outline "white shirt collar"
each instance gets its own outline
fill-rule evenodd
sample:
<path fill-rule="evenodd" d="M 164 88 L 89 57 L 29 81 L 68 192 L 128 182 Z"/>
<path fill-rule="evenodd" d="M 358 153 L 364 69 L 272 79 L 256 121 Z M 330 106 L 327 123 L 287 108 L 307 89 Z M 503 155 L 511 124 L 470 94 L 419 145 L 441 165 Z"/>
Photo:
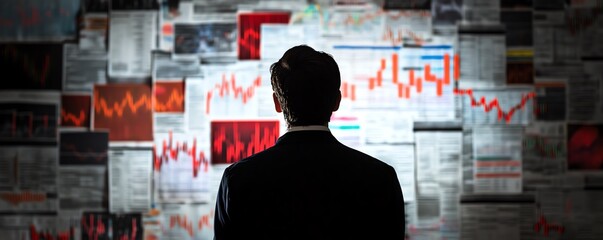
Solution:
<path fill-rule="evenodd" d="M 289 127 L 287 130 L 287 132 L 304 131 L 317 131 L 315 130 L 324 131 L 330 131 L 328 127 L 327 126 L 319 125 L 309 125 L 307 126 L 297 126 Z"/>

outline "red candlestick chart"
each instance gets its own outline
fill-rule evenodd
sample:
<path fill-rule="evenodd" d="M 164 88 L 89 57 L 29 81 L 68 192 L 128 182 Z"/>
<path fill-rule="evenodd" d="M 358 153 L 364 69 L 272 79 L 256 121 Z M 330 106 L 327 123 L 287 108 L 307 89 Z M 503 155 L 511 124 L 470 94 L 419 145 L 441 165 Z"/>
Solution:
<path fill-rule="evenodd" d="M 250 99 L 254 97 L 257 88 L 261 86 L 262 82 L 261 76 L 257 76 L 246 86 L 240 86 L 242 85 L 233 72 L 229 76 L 224 73 L 221 76 L 221 81 L 217 82 L 206 94 L 206 105 L 205 109 L 206 114 L 213 114 L 212 110 L 214 109 L 223 111 L 232 109 L 233 104 L 244 106 L 249 103 Z M 217 98 L 218 101 L 217 103 L 213 100 Z"/>
<path fill-rule="evenodd" d="M 270 23 L 289 23 L 290 16 L 290 12 L 249 12 L 247 13 L 242 13 L 238 14 L 238 56 L 240 60 L 249 59 L 260 59 L 260 30 L 261 24 Z"/>
<path fill-rule="evenodd" d="M 87 128 L 90 127 L 90 120 L 91 98 L 89 95 L 63 95 L 61 98 L 61 112 L 60 125 L 63 127 L 83 127 Z"/>
<path fill-rule="evenodd" d="M 231 164 L 274 145 L 279 136 L 279 121 L 271 121 L 268 120 L 264 121 L 211 121 L 211 160 L 212 164 Z"/>
<path fill-rule="evenodd" d="M 154 84 L 153 96 L 154 98 L 154 108 L 155 112 L 167 112 L 184 113 L 184 102 L 185 98 L 184 93 L 184 82 L 180 81 L 160 82 L 159 81 Z"/>
<path fill-rule="evenodd" d="M 209 159 L 207 158 L 202 146 L 198 145 L 197 137 L 180 134 L 174 135 L 171 131 L 167 136 L 158 134 L 156 136 L 156 145 L 154 149 L 154 154 L 155 158 L 154 163 L 156 185 L 160 200 L 165 202 L 185 200 L 188 201 L 199 201 L 207 199 L 209 188 L 208 182 L 209 174 Z"/>
<path fill-rule="evenodd" d="M 425 64 L 421 73 L 419 69 L 416 73 L 414 69 L 408 70 L 408 82 L 403 82 L 400 75 L 399 57 L 397 53 L 393 53 L 389 61 L 390 66 L 388 67 L 388 59 L 384 58 L 380 58 L 380 66 L 373 76 L 368 77 L 368 90 L 371 91 L 380 88 L 384 86 L 384 79 L 386 74 L 390 74 L 391 80 L 394 85 L 397 92 L 397 98 L 402 99 L 410 99 L 412 95 L 423 93 L 424 84 L 434 84 L 436 87 L 436 95 L 439 97 L 443 95 L 443 87 L 452 84 L 451 79 L 458 80 L 459 74 L 459 59 L 458 55 L 451 56 L 448 54 L 443 54 L 443 75 L 440 79 L 432 72 L 430 64 Z M 341 90 L 342 92 L 342 97 L 354 101 L 356 100 L 356 93 L 357 89 L 356 84 L 343 81 Z M 452 61 L 454 61 L 454 65 L 453 73 L 450 72 Z M 384 72 L 388 69 L 391 71 L 390 73 Z"/>
<path fill-rule="evenodd" d="M 94 98 L 93 102 L 94 108 L 94 129 L 108 129 L 110 132 L 109 136 L 111 141 L 150 141 L 153 139 L 152 132 L 152 106 L 151 91 L 150 87 L 143 84 L 115 84 L 111 85 L 96 85 L 94 88 Z"/>

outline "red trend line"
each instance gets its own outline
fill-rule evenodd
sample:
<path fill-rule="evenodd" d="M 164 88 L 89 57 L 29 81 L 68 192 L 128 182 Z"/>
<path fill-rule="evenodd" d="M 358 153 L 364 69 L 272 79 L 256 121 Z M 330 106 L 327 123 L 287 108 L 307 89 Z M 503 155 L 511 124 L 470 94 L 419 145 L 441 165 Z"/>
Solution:
<path fill-rule="evenodd" d="M 84 123 L 86 119 L 86 115 L 85 111 L 81 110 L 78 116 L 72 113 L 67 112 L 63 109 L 61 109 L 61 120 L 63 124 L 70 122 L 79 127 L 79 126 L 83 126 Z"/>
<path fill-rule="evenodd" d="M 211 212 L 200 217 L 199 222 L 198 220 L 198 225 L 197 227 L 199 231 L 204 230 L 202 229 L 207 228 L 212 229 L 213 227 L 210 222 L 210 220 L 214 218 L 214 212 L 212 209 Z"/>
<path fill-rule="evenodd" d="M 169 225 L 170 229 L 172 229 L 176 227 L 179 227 L 183 229 L 188 233 L 191 238 L 194 234 L 193 230 L 193 226 L 192 222 L 186 215 L 182 216 L 178 215 L 172 215 L 171 217 L 170 215 Z"/>
<path fill-rule="evenodd" d="M 107 230 L 107 228 L 101 218 L 99 214 L 95 220 L 94 215 L 95 214 L 90 214 L 88 218 L 88 222 L 86 221 L 86 217 L 84 216 L 82 217 L 81 224 L 82 228 L 81 231 L 86 234 L 87 238 L 93 240 L 98 240 L 100 235 L 104 235 Z"/>
<path fill-rule="evenodd" d="M 506 123 L 510 122 L 514 113 L 518 110 L 523 109 L 529 99 L 530 100 L 536 96 L 536 92 L 531 92 L 524 95 L 522 93 L 522 97 L 520 103 L 512 107 L 508 111 L 503 111 L 501 107 L 497 98 L 491 99 L 493 100 L 487 101 L 484 96 L 480 98 L 479 101 L 474 97 L 472 89 L 455 89 L 454 92 L 455 95 L 465 95 L 470 97 L 472 107 L 483 107 L 485 112 L 489 112 L 496 108 L 497 112 L 498 120 L 504 119 Z"/>
<path fill-rule="evenodd" d="M 382 40 L 385 41 L 390 41 L 392 45 L 397 46 L 395 45 L 400 45 L 403 41 L 405 36 L 408 36 L 413 39 L 413 42 L 419 45 L 421 45 L 424 43 L 424 39 L 416 34 L 416 33 L 412 31 L 407 29 L 403 31 L 399 29 L 395 34 L 391 27 L 387 27 L 389 28 L 383 33 Z"/>
<path fill-rule="evenodd" d="M 259 41 L 260 37 L 260 33 L 258 33 L 255 29 L 251 28 L 249 28 L 244 31 L 239 40 L 239 44 L 249 50 L 251 56 L 255 56 L 259 53 L 256 52 L 259 52 L 257 48 L 253 43 Z"/>
<path fill-rule="evenodd" d="M 209 166 L 209 160 L 205 156 L 204 151 L 199 151 L 198 155 L 195 153 L 197 152 L 196 139 L 193 139 L 192 147 L 189 149 L 186 142 L 181 143 L 177 141 L 174 144 L 172 132 L 170 130 L 168 141 L 164 140 L 162 144 L 162 151 L 160 155 L 157 155 L 154 147 L 154 157 L 155 155 L 154 163 L 154 167 L 156 171 L 160 171 L 162 164 L 170 160 L 177 161 L 178 157 L 178 154 L 182 152 L 190 156 L 192 160 L 192 166 L 193 176 L 197 177 L 201 165 L 203 165 L 203 171 L 207 173 Z"/>
<path fill-rule="evenodd" d="M 559 233 L 559 234 L 563 234 L 565 230 L 565 227 L 561 225 L 548 223 L 546 218 L 545 217 L 541 215 L 539 218 L 538 222 L 534 224 L 534 231 L 540 233 L 540 230 L 542 227 L 544 236 L 548 236 L 550 231 L 555 231 Z"/>
<path fill-rule="evenodd" d="M 171 93 L 167 100 L 164 102 L 160 102 L 156 96 L 155 97 L 155 111 L 158 112 L 178 111 L 182 111 L 183 109 L 184 101 L 185 97 L 182 93 L 177 90 L 173 89 Z"/>
<path fill-rule="evenodd" d="M 278 122 L 216 122 L 212 123 L 212 163 L 233 163 L 260 151 L 272 146 L 276 141 L 279 136 L 279 127 Z M 261 126 L 262 124 L 269 126 Z"/>
<path fill-rule="evenodd" d="M 0 199 L 10 203 L 14 206 L 16 206 L 22 203 L 36 203 L 43 202 L 47 200 L 47 197 L 45 193 L 35 193 L 27 191 L 25 192 L 8 192 L 0 193 Z"/>
<path fill-rule="evenodd" d="M 219 97 L 222 98 L 226 95 L 232 94 L 235 99 L 241 98 L 243 104 L 246 104 L 249 99 L 254 96 L 255 88 L 260 87 L 261 85 L 261 76 L 259 76 L 253 81 L 252 85 L 244 89 L 243 87 L 237 85 L 236 79 L 234 74 L 231 74 L 230 82 L 228 81 L 225 74 L 223 74 L 221 83 L 217 83 L 213 89 L 207 92 L 206 109 L 206 114 L 210 113 L 211 100 L 214 95 L 214 91 L 218 91 Z"/>
<path fill-rule="evenodd" d="M 94 105 L 95 113 L 100 113 L 107 117 L 111 118 L 115 113 L 118 117 L 122 117 L 125 110 L 129 110 L 131 113 L 135 113 L 141 108 L 148 110 L 151 110 L 152 102 L 148 96 L 144 95 L 139 98 L 135 100 L 130 91 L 127 91 L 124 98 L 120 102 L 116 102 L 111 105 L 105 99 L 100 97 L 96 89 L 94 92 Z"/>
<path fill-rule="evenodd" d="M 106 158 L 107 158 L 107 153 L 105 152 L 99 152 L 95 150 L 89 148 L 85 151 L 81 151 L 73 144 L 62 144 L 61 148 L 65 148 L 68 152 L 77 158 L 82 161 L 91 158 L 96 162 L 100 162 Z"/>
<path fill-rule="evenodd" d="M 33 240 L 68 240 L 75 239 L 75 228 L 70 226 L 69 230 L 64 231 L 60 231 L 55 234 L 50 233 L 52 232 L 46 231 L 38 231 L 34 225 L 30 225 L 30 239 Z"/>

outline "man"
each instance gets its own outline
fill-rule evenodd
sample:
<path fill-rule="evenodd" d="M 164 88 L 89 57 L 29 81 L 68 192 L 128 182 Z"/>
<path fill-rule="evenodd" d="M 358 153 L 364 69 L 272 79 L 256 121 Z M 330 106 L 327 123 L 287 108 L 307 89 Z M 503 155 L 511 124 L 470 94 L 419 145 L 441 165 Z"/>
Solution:
<path fill-rule="evenodd" d="M 394 169 L 381 161 L 344 145 L 336 140 L 329 130 L 328 125 L 332 112 L 338 110 L 341 99 L 340 86 L 341 80 L 337 63 L 329 54 L 317 51 L 308 46 L 300 45 L 287 50 L 281 59 L 270 66 L 275 111 L 283 113 L 289 130 L 271 147 L 229 166 L 224 172 L 216 201 L 214 229 L 216 239 L 404 239 L 405 228 L 403 195 Z"/>

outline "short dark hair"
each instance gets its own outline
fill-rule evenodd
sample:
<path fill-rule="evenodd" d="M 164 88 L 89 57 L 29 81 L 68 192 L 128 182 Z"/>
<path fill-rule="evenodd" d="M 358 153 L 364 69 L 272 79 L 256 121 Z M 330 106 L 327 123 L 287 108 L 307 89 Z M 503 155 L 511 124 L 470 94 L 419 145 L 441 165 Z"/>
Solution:
<path fill-rule="evenodd" d="M 322 51 L 318 51 L 306 45 L 298 45 L 287 50 L 280 60 L 272 64 L 270 68 L 272 88 L 281 106 L 285 120 L 289 126 L 323 125 L 329 122 L 335 105 L 340 97 L 340 87 L 341 81 L 340 72 L 337 63 L 331 55 Z"/>

